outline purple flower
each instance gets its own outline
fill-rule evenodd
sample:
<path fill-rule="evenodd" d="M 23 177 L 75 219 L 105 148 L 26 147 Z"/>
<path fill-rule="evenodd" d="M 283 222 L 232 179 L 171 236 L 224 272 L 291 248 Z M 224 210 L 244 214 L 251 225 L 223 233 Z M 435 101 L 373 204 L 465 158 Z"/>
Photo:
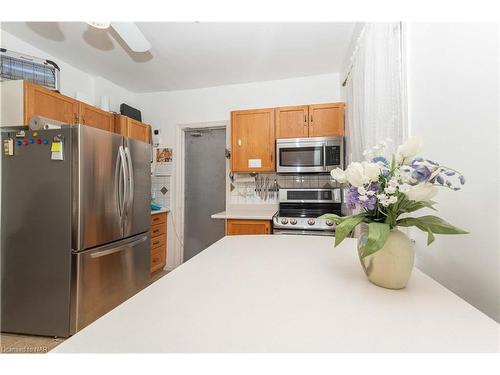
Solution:
<path fill-rule="evenodd" d="M 436 180 L 439 184 L 444 185 L 445 182 L 443 177 L 441 174 L 437 176 Z"/>
<path fill-rule="evenodd" d="M 377 183 L 372 183 L 369 188 L 368 190 L 375 191 L 375 192 L 378 191 L 379 187 L 379 184 Z"/>
<path fill-rule="evenodd" d="M 352 209 L 356 208 L 356 207 L 359 202 L 359 194 L 356 187 L 351 187 L 347 195 L 347 206 Z"/>
<path fill-rule="evenodd" d="M 364 202 L 363 203 L 364 208 L 365 208 L 368 210 L 374 210 L 376 206 L 376 200 L 375 196 L 371 196 Z"/>
<path fill-rule="evenodd" d="M 420 182 L 427 181 L 429 177 L 430 177 L 432 173 L 431 172 L 426 166 L 420 165 L 416 165 L 412 173 L 412 177 L 416 179 L 416 180 Z"/>

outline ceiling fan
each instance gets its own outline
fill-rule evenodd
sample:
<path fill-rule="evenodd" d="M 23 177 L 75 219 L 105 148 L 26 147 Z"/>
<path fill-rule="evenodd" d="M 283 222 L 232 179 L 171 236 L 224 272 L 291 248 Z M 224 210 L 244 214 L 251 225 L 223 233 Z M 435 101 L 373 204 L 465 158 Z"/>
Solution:
<path fill-rule="evenodd" d="M 93 27 L 101 29 L 106 29 L 112 27 L 129 47 L 135 52 L 144 52 L 148 51 L 152 47 L 150 43 L 134 22 L 100 22 L 88 21 L 87 24 Z"/>

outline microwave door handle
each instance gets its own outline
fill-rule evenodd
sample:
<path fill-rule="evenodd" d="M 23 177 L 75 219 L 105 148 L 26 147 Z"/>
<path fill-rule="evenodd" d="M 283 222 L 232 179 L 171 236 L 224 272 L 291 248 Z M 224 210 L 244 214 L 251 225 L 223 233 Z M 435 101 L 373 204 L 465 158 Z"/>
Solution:
<path fill-rule="evenodd" d="M 323 143 L 323 169 L 326 173 L 327 170 L 326 159 L 326 143 Z"/>

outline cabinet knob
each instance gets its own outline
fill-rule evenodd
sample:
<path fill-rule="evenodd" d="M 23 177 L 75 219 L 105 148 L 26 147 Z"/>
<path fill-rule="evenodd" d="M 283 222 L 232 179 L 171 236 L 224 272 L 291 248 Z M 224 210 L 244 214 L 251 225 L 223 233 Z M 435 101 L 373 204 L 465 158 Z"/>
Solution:
<path fill-rule="evenodd" d="M 242 144 L 241 139 L 238 139 L 237 144 L 238 142 L 238 146 L 241 146 Z"/>

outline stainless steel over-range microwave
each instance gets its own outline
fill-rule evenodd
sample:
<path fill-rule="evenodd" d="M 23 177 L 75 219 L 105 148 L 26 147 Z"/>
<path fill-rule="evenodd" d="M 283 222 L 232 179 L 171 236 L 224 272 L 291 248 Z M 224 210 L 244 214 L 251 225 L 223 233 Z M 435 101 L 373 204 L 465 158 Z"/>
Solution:
<path fill-rule="evenodd" d="M 299 138 L 277 139 L 276 145 L 277 165 L 277 173 L 314 173 L 329 172 L 338 167 L 343 168 L 344 160 L 344 142 L 343 137 L 312 137 L 308 138 Z"/>

